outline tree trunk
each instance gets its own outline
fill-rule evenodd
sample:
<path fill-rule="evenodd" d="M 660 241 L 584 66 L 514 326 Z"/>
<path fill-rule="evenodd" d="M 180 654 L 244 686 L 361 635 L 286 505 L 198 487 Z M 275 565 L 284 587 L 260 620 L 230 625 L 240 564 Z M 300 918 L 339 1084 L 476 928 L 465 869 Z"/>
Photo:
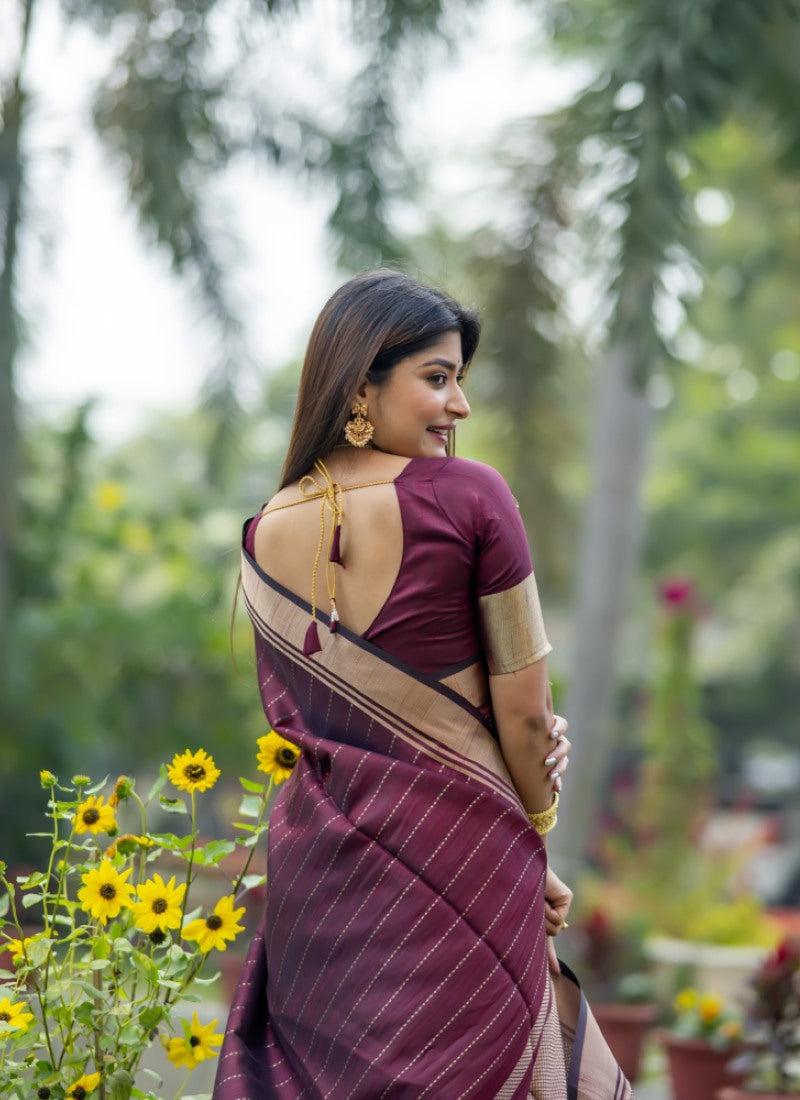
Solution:
<path fill-rule="evenodd" d="M 585 518 L 580 555 L 569 692 L 564 711 L 570 722 L 570 736 L 575 745 L 565 783 L 558 829 L 551 835 L 551 847 L 559 872 L 569 880 L 580 871 L 594 824 L 612 747 L 611 737 L 617 651 L 628 591 L 638 556 L 641 524 L 640 492 L 644 473 L 651 414 L 641 386 L 635 382 L 638 354 L 632 341 L 616 341 L 609 349 L 598 370 L 591 458 L 594 483 Z"/>
<path fill-rule="evenodd" d="M 18 328 L 14 297 L 17 254 L 22 215 L 23 167 L 21 144 L 25 102 L 22 77 L 29 36 L 34 0 L 24 0 L 18 67 L 2 106 L 2 129 L 0 133 L 0 178 L 3 231 L 0 277 L 0 673 L 3 668 L 10 598 L 11 562 L 16 530 L 18 497 L 18 430 L 14 381 L 14 369 L 19 343 Z"/>

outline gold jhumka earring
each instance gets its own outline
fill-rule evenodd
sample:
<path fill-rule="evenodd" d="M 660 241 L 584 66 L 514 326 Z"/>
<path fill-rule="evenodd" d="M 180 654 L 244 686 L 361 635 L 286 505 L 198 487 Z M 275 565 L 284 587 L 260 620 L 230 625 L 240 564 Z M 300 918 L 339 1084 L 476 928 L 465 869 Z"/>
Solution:
<path fill-rule="evenodd" d="M 347 442 L 354 447 L 363 448 L 371 441 L 374 433 L 374 425 L 366 418 L 367 408 L 366 404 L 359 400 L 356 400 L 351 410 L 351 416 L 344 428 L 344 435 Z"/>

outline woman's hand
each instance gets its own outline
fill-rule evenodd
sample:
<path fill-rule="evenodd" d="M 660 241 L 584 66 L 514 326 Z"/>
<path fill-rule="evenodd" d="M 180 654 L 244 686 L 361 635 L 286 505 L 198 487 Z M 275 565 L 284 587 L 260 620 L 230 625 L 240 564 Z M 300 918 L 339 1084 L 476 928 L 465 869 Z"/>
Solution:
<path fill-rule="evenodd" d="M 548 865 L 545 884 L 545 903 L 544 907 L 546 931 L 549 936 L 555 936 L 566 927 L 566 918 L 572 902 L 573 893 Z"/>
<path fill-rule="evenodd" d="M 549 776 L 553 781 L 553 791 L 561 791 L 562 778 L 569 764 L 568 754 L 572 746 L 566 734 L 569 727 L 566 718 L 556 715 L 550 731 L 550 737 L 553 743 L 544 762 L 545 766 L 550 768 Z"/>
<path fill-rule="evenodd" d="M 544 905 L 545 929 L 548 937 L 547 944 L 548 960 L 551 972 L 555 974 L 561 973 L 554 947 L 552 938 L 568 926 L 566 919 L 573 897 L 573 893 L 548 865 L 545 883 L 545 896 Z"/>

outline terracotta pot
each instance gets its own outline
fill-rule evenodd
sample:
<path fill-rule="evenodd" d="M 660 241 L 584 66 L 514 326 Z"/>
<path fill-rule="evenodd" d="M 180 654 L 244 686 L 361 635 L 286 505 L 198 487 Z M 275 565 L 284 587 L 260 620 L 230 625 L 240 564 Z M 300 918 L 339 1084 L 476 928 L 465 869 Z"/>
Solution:
<path fill-rule="evenodd" d="M 641 1062 L 641 1057 L 647 1032 L 654 1025 L 657 1015 L 657 1006 L 648 1004 L 601 1003 L 592 1005 L 592 1012 L 611 1051 L 627 1079 L 632 1082 L 638 1078 Z"/>
<path fill-rule="evenodd" d="M 739 1086 L 742 1082 L 742 1075 L 730 1071 L 727 1066 L 739 1051 L 734 1046 L 721 1051 L 711 1046 L 707 1040 L 682 1038 L 665 1032 L 661 1037 L 666 1049 L 669 1075 L 674 1100 L 715 1100 L 717 1092 L 727 1085 Z"/>

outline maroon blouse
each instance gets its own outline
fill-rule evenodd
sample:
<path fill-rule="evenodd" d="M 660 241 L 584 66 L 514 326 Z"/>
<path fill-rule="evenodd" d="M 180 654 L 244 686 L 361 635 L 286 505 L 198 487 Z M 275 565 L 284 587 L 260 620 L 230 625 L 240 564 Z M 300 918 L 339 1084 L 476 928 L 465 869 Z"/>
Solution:
<path fill-rule="evenodd" d="M 523 582 L 532 572 L 530 551 L 517 504 L 502 476 L 489 466 L 465 458 L 413 458 L 394 481 L 403 527 L 403 549 L 400 567 L 392 591 L 363 637 L 383 651 L 428 675 L 443 678 L 479 660 L 483 652 L 479 598 L 507 591 Z M 245 535 L 245 549 L 254 557 L 254 535 L 260 513 L 250 524 Z"/>

